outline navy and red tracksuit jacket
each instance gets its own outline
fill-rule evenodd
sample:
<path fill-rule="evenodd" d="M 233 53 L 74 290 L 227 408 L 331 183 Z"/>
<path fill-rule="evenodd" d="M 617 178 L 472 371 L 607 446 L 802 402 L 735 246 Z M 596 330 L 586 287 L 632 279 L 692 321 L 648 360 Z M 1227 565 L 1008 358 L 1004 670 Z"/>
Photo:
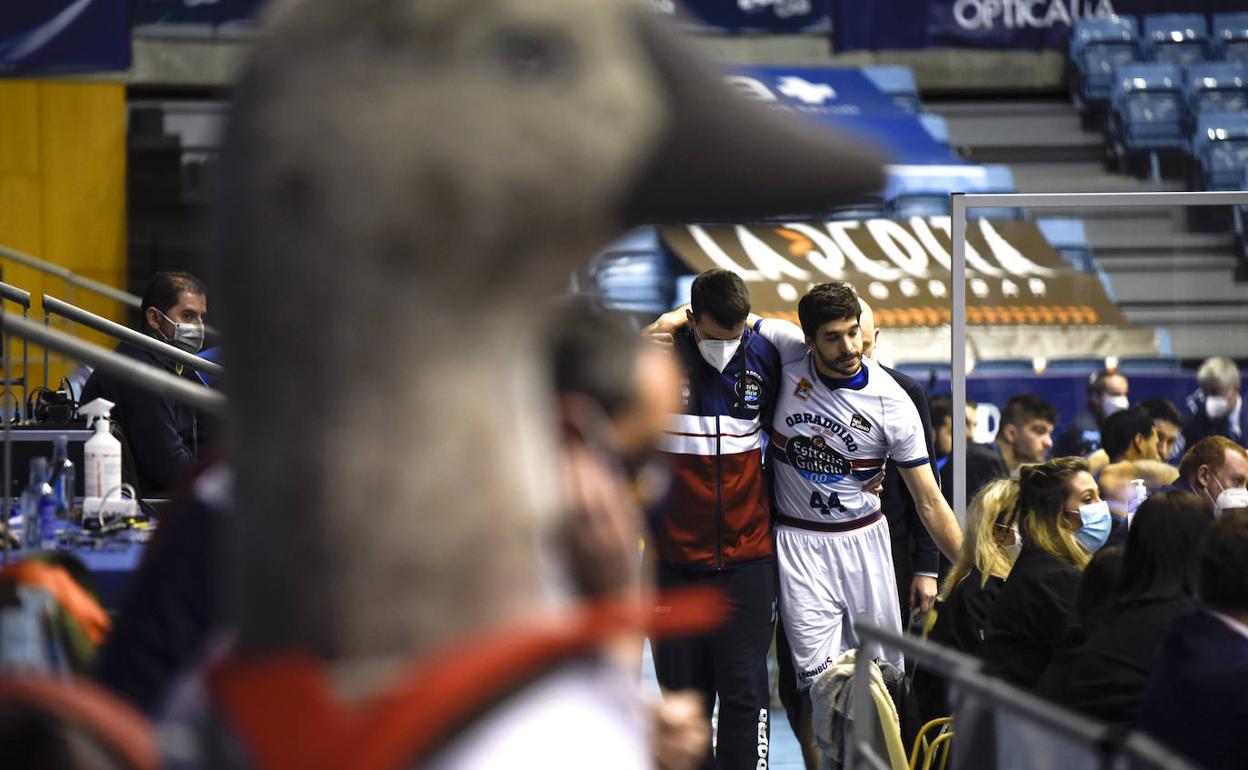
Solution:
<path fill-rule="evenodd" d="M 692 328 L 685 326 L 674 335 L 674 348 L 683 369 L 681 414 L 673 415 L 659 447 L 672 467 L 671 485 L 662 506 L 650 517 L 654 544 L 659 561 L 672 566 L 717 569 L 774 556 L 771 523 L 770 487 L 763 468 L 764 438 L 772 416 L 780 374 L 780 358 L 777 349 L 753 330 L 746 327 L 739 349 L 721 374 L 700 355 Z"/>

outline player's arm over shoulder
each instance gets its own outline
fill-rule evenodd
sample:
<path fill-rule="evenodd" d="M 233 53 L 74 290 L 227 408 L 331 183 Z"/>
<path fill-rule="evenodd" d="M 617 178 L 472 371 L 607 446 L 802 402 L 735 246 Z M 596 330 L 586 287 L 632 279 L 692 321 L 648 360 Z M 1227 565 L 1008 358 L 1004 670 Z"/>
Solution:
<path fill-rule="evenodd" d="M 773 318 L 764 318 L 751 313 L 747 320 L 747 324 L 765 339 L 778 349 L 783 364 L 804 357 L 808 350 L 805 335 L 800 327 L 790 322 Z"/>

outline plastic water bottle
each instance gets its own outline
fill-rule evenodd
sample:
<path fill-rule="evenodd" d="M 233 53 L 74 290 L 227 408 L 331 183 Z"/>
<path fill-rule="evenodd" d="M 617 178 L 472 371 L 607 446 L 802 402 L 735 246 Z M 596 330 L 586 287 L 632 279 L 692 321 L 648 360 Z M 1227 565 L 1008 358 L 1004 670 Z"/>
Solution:
<path fill-rule="evenodd" d="M 46 458 L 38 457 L 31 460 L 29 484 L 22 496 L 23 546 L 28 549 L 50 549 L 55 548 L 56 503 L 52 488 L 48 480 L 48 466 Z"/>
<path fill-rule="evenodd" d="M 65 520 L 72 520 L 75 498 L 76 470 L 75 465 L 68 457 L 68 437 L 62 434 L 55 440 L 53 457 L 51 469 L 51 484 L 56 504 L 56 514 L 58 518 Z"/>
<path fill-rule="evenodd" d="M 1143 479 L 1134 479 L 1129 482 L 1127 491 L 1126 510 L 1127 514 L 1126 519 L 1129 528 L 1138 509 L 1148 497 L 1148 491 L 1146 483 Z"/>

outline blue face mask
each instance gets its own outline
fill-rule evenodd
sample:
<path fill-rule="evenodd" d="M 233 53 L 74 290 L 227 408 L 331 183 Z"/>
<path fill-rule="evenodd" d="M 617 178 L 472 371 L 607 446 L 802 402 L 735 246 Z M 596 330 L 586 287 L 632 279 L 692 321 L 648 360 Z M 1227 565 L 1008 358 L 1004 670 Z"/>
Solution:
<path fill-rule="evenodd" d="M 1100 501 L 1080 506 L 1079 511 L 1082 523 L 1075 535 L 1076 540 L 1090 553 L 1094 553 L 1105 544 L 1111 532 L 1112 520 L 1107 501 Z"/>

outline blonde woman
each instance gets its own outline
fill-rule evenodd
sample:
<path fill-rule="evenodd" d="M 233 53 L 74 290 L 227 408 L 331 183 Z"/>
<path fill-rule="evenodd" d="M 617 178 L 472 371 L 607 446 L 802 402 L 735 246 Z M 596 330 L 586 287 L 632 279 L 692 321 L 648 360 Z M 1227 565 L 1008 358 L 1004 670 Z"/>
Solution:
<path fill-rule="evenodd" d="M 941 589 L 935 609 L 936 619 L 928 639 L 968 654 L 974 654 L 984 639 L 987 618 L 1008 577 L 1022 544 L 1015 521 L 1019 482 L 1011 479 L 996 479 L 981 487 L 968 508 L 961 550 Z M 913 686 L 923 722 L 948 714 L 945 679 L 919 666 L 914 673 Z"/>
<path fill-rule="evenodd" d="M 940 591 L 937 619 L 930 635 L 930 639 L 967 653 L 974 653 L 985 637 L 985 629 L 988 613 L 1005 583 L 1021 547 L 1021 540 L 1015 518 L 1018 499 L 1019 481 L 999 478 L 982 488 L 973 500 L 967 513 L 965 536 L 961 550 Z"/>
<path fill-rule="evenodd" d="M 989 615 L 986 639 L 977 652 L 985 662 L 985 670 L 1023 688 L 1034 687 L 1065 635 L 1081 572 L 1093 552 L 1105 543 L 1110 527 L 1110 515 L 1085 462 L 1078 458 L 1062 458 L 1021 468 L 1017 514 L 1023 548 Z"/>

